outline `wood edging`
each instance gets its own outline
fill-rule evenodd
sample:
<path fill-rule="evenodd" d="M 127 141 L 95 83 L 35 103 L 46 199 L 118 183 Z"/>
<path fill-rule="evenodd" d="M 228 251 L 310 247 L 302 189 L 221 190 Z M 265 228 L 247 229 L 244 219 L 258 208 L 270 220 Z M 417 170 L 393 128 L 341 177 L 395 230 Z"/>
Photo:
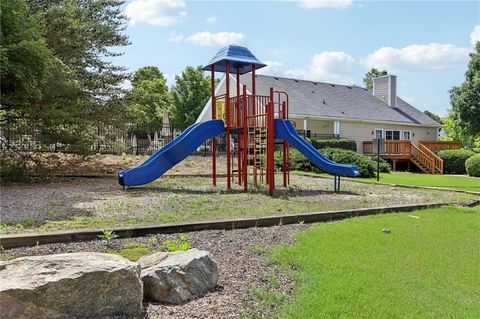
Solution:
<path fill-rule="evenodd" d="M 139 226 L 120 227 L 111 229 L 120 238 L 136 237 L 154 234 L 180 233 L 204 230 L 226 230 L 257 227 L 264 227 L 300 223 L 311 223 L 344 219 L 359 216 L 363 216 L 394 212 L 406 212 L 414 210 L 438 207 L 450 205 L 455 205 L 455 203 L 430 203 L 432 204 L 408 205 L 385 207 L 364 208 L 345 210 L 316 212 L 300 214 L 270 216 L 255 218 L 247 218 L 184 223 L 179 223 Z M 32 246 L 51 243 L 63 243 L 92 240 L 97 239 L 102 233 L 102 229 L 88 229 L 86 230 L 72 230 L 44 233 L 16 234 L 0 236 L 0 246 L 6 249 L 20 247 Z M 462 204 L 471 207 L 480 205 L 480 200 L 475 201 Z"/>

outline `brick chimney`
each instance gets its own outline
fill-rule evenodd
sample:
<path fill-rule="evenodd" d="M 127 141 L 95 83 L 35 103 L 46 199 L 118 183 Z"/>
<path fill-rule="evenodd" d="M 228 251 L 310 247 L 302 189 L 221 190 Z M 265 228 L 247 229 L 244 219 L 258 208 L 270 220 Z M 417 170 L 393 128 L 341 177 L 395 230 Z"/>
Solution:
<path fill-rule="evenodd" d="M 396 107 L 397 88 L 396 81 L 396 75 L 386 75 L 372 79 L 373 83 L 373 95 L 381 100 L 388 105 L 392 107 Z"/>

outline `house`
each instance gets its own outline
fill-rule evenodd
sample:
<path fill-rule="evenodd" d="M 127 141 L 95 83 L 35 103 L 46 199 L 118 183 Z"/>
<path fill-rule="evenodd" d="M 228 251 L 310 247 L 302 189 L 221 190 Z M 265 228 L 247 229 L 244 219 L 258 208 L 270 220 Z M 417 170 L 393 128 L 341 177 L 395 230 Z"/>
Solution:
<path fill-rule="evenodd" d="M 312 138 L 347 138 L 355 140 L 357 144 L 357 151 L 368 154 L 372 154 L 372 138 L 385 138 L 387 151 L 381 156 L 392 161 L 394 169 L 398 161 L 405 161 L 409 167 L 411 161 L 425 171 L 432 172 L 441 172 L 441 168 L 421 163 L 412 158 L 420 145 L 437 145 L 440 124 L 435 121 L 404 100 L 397 96 L 397 80 L 395 75 L 387 75 L 373 79 L 373 91 L 361 87 L 335 84 L 265 75 L 255 75 L 256 95 L 268 95 L 270 87 L 287 93 L 289 98 L 289 118 L 294 121 L 296 130 Z M 197 122 L 208 120 L 211 116 L 211 101 L 209 100 L 198 118 Z M 240 77 L 240 85 L 246 85 L 248 91 L 251 86 L 252 79 L 250 75 Z M 237 89 L 236 77 L 230 76 L 230 94 L 234 96 Z M 225 93 L 225 78 L 222 78 L 216 90 L 217 96 Z M 434 154 L 429 152 L 429 156 L 433 158 Z M 429 150 L 420 150 L 421 154 Z"/>

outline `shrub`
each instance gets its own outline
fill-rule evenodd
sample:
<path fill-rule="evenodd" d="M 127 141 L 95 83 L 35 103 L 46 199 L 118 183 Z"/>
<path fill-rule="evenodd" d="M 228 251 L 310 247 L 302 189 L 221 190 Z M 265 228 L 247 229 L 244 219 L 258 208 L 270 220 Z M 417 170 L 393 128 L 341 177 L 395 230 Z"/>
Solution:
<path fill-rule="evenodd" d="M 476 177 L 480 177 L 480 154 L 476 154 L 467 159 L 465 163 L 466 171 L 469 176 Z"/>
<path fill-rule="evenodd" d="M 475 152 L 469 150 L 459 149 L 455 149 L 453 150 L 443 150 L 438 152 L 437 155 L 443 160 L 444 168 L 444 173 L 453 174 L 466 174 L 465 164 L 466 160 L 475 154 Z"/>
<path fill-rule="evenodd" d="M 357 151 L 357 145 L 355 141 L 351 139 L 312 139 L 312 145 L 317 149 L 330 148 L 347 149 L 345 150 Z"/>
<path fill-rule="evenodd" d="M 359 169 L 360 177 L 374 177 L 377 167 L 376 159 L 358 153 L 353 151 L 335 148 L 326 148 L 321 150 L 320 150 L 326 157 L 338 163 L 344 164 L 355 165 Z M 318 168 L 311 163 L 302 153 L 295 149 L 291 149 L 289 153 L 290 159 L 290 169 L 294 170 L 314 172 L 322 172 Z M 390 166 L 388 163 L 381 159 L 380 164 L 380 172 L 390 172 Z M 276 153 L 275 159 L 276 167 L 281 168 L 282 160 L 279 153 Z"/>
<path fill-rule="evenodd" d="M 324 155 L 333 161 L 343 164 L 354 165 L 358 168 L 361 177 L 373 177 L 376 175 L 377 165 L 376 160 L 373 158 L 353 151 L 341 149 L 331 148 L 326 148 L 321 150 Z M 390 168 L 389 164 L 382 159 L 380 162 L 380 172 L 389 172 Z"/>
<path fill-rule="evenodd" d="M 57 154 L 53 154 L 50 156 L 43 156 L 43 154 L 37 153 L 10 151 L 4 151 L 0 153 L 0 175 L 2 182 L 29 182 L 36 178 L 40 180 L 46 180 L 52 177 L 52 172 L 54 168 L 49 163 L 51 158 L 55 158 Z"/>

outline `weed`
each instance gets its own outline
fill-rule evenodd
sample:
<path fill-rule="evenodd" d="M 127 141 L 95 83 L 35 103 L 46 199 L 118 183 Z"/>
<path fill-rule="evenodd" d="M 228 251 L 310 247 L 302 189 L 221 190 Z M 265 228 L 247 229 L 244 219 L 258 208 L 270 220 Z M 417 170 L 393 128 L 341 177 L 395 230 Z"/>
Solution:
<path fill-rule="evenodd" d="M 98 236 L 106 246 L 108 249 L 110 246 L 110 244 L 112 240 L 118 237 L 119 236 L 112 231 L 113 230 L 108 230 L 104 229 L 103 231 L 102 229 L 102 234 Z"/>
<path fill-rule="evenodd" d="M 183 234 L 179 234 L 176 238 L 171 240 L 167 239 L 162 241 L 162 247 L 164 251 L 170 252 L 181 251 L 185 251 L 189 249 L 190 247 L 190 241 L 187 235 Z"/>
<path fill-rule="evenodd" d="M 34 226 L 37 222 L 35 219 L 31 218 L 28 218 L 23 221 L 22 221 L 20 225 L 21 225 L 26 228 Z"/>
<path fill-rule="evenodd" d="M 127 243 L 123 245 L 123 248 L 117 251 L 110 249 L 107 250 L 107 253 L 119 255 L 123 257 L 132 261 L 137 261 L 140 257 L 154 253 L 152 252 L 154 251 L 144 244 L 131 242 L 132 243 Z"/>

